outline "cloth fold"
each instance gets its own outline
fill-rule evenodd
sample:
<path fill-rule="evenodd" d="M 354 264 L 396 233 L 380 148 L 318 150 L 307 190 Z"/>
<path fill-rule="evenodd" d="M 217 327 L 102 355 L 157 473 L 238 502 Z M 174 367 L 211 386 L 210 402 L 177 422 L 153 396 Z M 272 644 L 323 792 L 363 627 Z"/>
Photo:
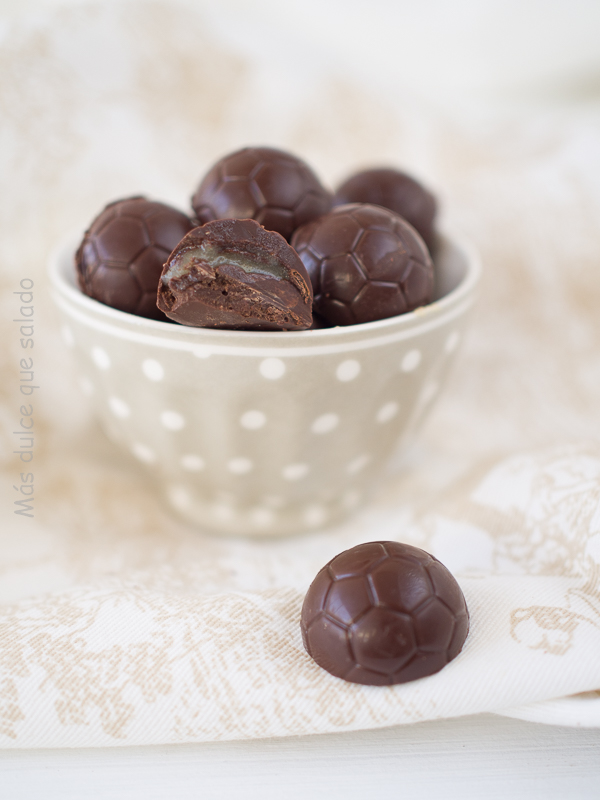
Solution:
<path fill-rule="evenodd" d="M 303 649 L 298 622 L 303 595 L 293 590 L 277 589 L 259 593 L 229 593 L 203 597 L 147 591 L 136 586 L 100 586 L 79 588 L 24 608 L 6 608 L 0 619 L 3 664 L 2 743 L 5 747 L 59 747 L 190 742 L 307 734 L 377 727 L 491 711 L 596 687 L 600 649 L 600 603 L 578 579 L 542 577 L 463 578 L 461 582 L 471 614 L 471 630 L 463 652 L 437 675 L 395 687 L 363 687 L 332 678 L 313 663 Z"/>

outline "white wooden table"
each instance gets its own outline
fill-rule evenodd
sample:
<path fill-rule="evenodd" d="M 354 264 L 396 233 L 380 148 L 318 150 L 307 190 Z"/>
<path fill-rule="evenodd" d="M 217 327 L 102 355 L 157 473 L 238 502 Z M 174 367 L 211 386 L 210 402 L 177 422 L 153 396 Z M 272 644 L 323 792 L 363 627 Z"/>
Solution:
<path fill-rule="evenodd" d="M 123 800 L 254 799 L 341 798 L 346 800 L 378 798 L 445 799 L 513 800 L 600 799 L 600 729 L 578 729 L 534 724 L 490 715 L 480 716 L 371 731 L 331 735 L 189 745 L 71 750 L 25 750 L 0 752 L 0 800 Z"/>

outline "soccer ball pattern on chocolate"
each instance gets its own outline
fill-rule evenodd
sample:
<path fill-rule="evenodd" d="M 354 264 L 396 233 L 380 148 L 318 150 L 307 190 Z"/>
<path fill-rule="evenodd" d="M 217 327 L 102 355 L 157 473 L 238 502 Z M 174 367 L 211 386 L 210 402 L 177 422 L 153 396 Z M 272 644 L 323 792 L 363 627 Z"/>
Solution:
<path fill-rule="evenodd" d="M 296 228 L 330 210 L 333 196 L 323 187 L 315 174 L 305 162 L 295 156 L 274 148 L 255 147 L 242 149 L 223 158 L 212 167 L 202 181 L 192 199 L 192 205 L 200 223 L 226 218 L 253 219 L 268 230 L 278 232 L 288 240 Z"/>
<path fill-rule="evenodd" d="M 337 188 L 334 197 L 334 206 L 352 203 L 370 203 L 390 209 L 408 221 L 421 235 L 428 247 L 433 247 L 435 240 L 435 220 L 437 212 L 437 202 L 433 194 L 408 174 L 392 168 L 367 169 L 352 175 Z"/>
<path fill-rule="evenodd" d="M 296 231 L 291 242 L 309 272 L 314 289 L 314 310 L 334 325 L 352 325 L 400 315 L 432 301 L 434 281 L 433 263 L 423 240 L 410 224 L 393 212 L 382 207 L 366 204 L 348 204 L 336 208 L 326 215 L 303 226 Z"/>
<path fill-rule="evenodd" d="M 395 542 L 372 542 L 357 546 L 338 555 L 319 572 L 309 589 L 302 608 L 301 627 L 304 644 L 308 653 L 319 665 L 332 674 L 351 682 L 370 685 L 388 685 L 406 682 L 438 672 L 461 651 L 468 632 L 469 618 L 463 594 L 450 572 L 435 558 L 419 548 Z"/>
<path fill-rule="evenodd" d="M 168 319 L 156 306 L 158 285 L 163 265 L 173 249 L 194 226 L 192 222 L 185 214 L 163 203 L 150 201 L 142 197 L 133 197 L 111 203 L 98 215 L 86 233 L 76 255 L 76 263 L 80 288 L 89 296 L 111 307 L 140 316 L 160 320 Z"/>

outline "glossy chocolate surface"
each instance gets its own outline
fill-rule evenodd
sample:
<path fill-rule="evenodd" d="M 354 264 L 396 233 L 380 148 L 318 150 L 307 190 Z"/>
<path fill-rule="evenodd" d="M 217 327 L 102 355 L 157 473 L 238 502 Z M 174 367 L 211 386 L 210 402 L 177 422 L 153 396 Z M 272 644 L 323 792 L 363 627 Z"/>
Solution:
<path fill-rule="evenodd" d="M 133 197 L 111 203 L 98 215 L 86 232 L 75 258 L 79 286 L 85 294 L 111 307 L 143 317 L 165 320 L 165 316 L 156 305 L 156 293 L 163 266 L 172 250 L 193 227 L 192 221 L 183 213 L 165 204 L 148 200 L 142 197 Z"/>
<path fill-rule="evenodd" d="M 362 171 L 351 176 L 337 189 L 334 198 L 334 206 L 352 203 L 366 203 L 378 205 L 388 208 L 406 219 L 419 233 L 429 248 L 433 247 L 435 235 L 434 227 L 437 210 L 436 198 L 418 182 L 408 175 L 395 169 L 382 168 Z"/>
<path fill-rule="evenodd" d="M 316 175 L 305 162 L 290 154 L 277 149 L 265 147 L 248 147 L 224 157 L 213 166 L 201 182 L 192 199 L 193 208 L 201 224 L 212 220 L 229 218 L 254 219 L 267 229 L 278 232 L 288 240 L 297 227 L 329 211 L 332 205 L 332 196 L 321 184 Z"/>
<path fill-rule="evenodd" d="M 314 310 L 332 325 L 351 325 L 396 316 L 431 302 L 434 285 L 433 263 L 423 240 L 406 221 L 393 212 L 378 206 L 362 204 L 351 204 L 333 209 L 329 214 L 303 226 L 295 232 L 291 242 L 305 265 L 312 281 L 314 294 Z"/>
<path fill-rule="evenodd" d="M 190 232 L 174 250 L 164 267 L 159 286 L 158 306 L 171 319 L 182 324 L 199 327 L 268 330 L 306 330 L 312 325 L 312 289 L 309 277 L 297 254 L 279 234 L 266 230 L 253 220 L 228 219 L 210 222 Z"/>
<path fill-rule="evenodd" d="M 421 549 L 395 542 L 384 541 L 361 544 L 336 556 L 317 575 L 306 594 L 301 615 L 301 629 L 305 648 L 318 665 L 335 676 L 351 682 L 370 685 L 389 685 L 407 682 L 438 672 L 461 651 L 468 633 L 469 617 L 463 593 L 452 574 L 435 558 Z"/>

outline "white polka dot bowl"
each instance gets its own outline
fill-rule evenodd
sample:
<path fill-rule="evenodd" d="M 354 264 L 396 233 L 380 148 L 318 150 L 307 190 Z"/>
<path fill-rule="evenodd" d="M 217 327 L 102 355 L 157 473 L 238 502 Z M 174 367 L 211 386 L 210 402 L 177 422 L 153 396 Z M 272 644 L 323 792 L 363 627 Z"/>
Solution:
<path fill-rule="evenodd" d="M 137 317 L 108 307 L 82 294 L 77 287 L 73 264 L 74 246 L 64 248 L 52 258 L 50 269 L 54 298 L 62 316 L 64 340 L 76 352 L 82 390 L 91 396 L 107 435 L 150 471 L 173 511 L 206 530 L 236 535 L 258 536 L 297 533 L 335 523 L 364 503 L 378 483 L 397 448 L 417 428 L 439 394 L 459 344 L 477 288 L 480 271 L 478 259 L 471 247 L 451 236 L 440 236 L 436 259 L 436 299 L 432 304 L 401 316 L 359 325 L 301 332 L 248 332 L 193 328 Z"/>

